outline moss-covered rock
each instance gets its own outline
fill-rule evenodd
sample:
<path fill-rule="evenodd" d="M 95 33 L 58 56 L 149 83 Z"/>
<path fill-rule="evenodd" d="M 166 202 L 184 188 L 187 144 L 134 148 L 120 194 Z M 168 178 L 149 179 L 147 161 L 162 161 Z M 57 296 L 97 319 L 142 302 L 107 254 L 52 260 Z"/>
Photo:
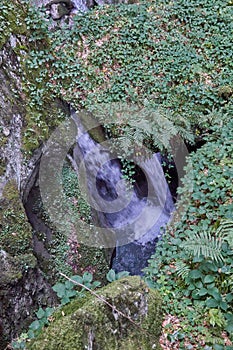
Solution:
<path fill-rule="evenodd" d="M 31 254 L 31 264 L 29 267 L 29 257 L 25 256 L 28 265 L 25 265 L 24 262 L 20 262 L 21 255 L 17 260 L 2 250 L 0 253 L 1 273 L 0 282 L 0 350 L 4 350 L 7 344 L 10 340 L 15 338 L 22 332 L 28 329 L 28 327 L 35 318 L 35 312 L 41 307 L 43 308 L 53 306 L 58 301 L 55 294 L 44 277 L 43 273 L 39 270 L 37 266 L 33 267 L 36 261 Z M 22 263 L 24 264 L 22 268 Z"/>
<path fill-rule="evenodd" d="M 90 296 L 81 307 L 76 300 L 59 312 L 59 317 L 55 317 L 55 321 L 35 340 L 27 346 L 28 349 L 39 350 L 52 350 L 56 349 L 71 350 L 95 349 L 106 350 L 122 349 L 127 350 L 144 349 L 160 349 L 158 342 L 161 328 L 161 300 L 157 291 L 149 289 L 143 281 L 137 276 L 120 279 L 99 290 L 98 294 L 102 300 L 99 299 L 94 296 Z M 113 308 L 101 301 L 104 300 L 113 306 Z"/>
<path fill-rule="evenodd" d="M 0 13 L 1 27 L 0 48 L 3 46 L 10 36 L 13 30 L 15 34 L 24 34 L 26 31 L 26 25 L 24 21 L 23 20 L 25 16 L 25 12 L 23 7 L 18 4 L 17 11 L 17 12 L 14 11 L 15 7 L 14 3 L 10 1 L 6 2 L 4 1 L 1 5 L 1 15 Z"/>
<path fill-rule="evenodd" d="M 3 250 L 1 248 L 0 253 L 1 275 L 0 276 L 0 285 L 2 289 L 2 286 L 6 285 L 11 282 L 19 280 L 22 276 L 22 273 L 20 268 L 14 264 L 14 259 L 10 256 Z"/>
<path fill-rule="evenodd" d="M 13 338 L 17 336 L 22 330 L 26 329 L 34 317 L 34 312 L 41 306 L 53 305 L 56 301 L 56 297 L 41 271 L 38 269 L 37 260 L 33 254 L 32 239 L 32 230 L 28 222 L 20 197 L 15 180 L 10 180 L 5 186 L 0 201 L 0 264 L 1 268 L 0 279 L 0 350 L 5 349 L 6 344 Z"/>
<path fill-rule="evenodd" d="M 0 246 L 9 253 L 13 256 L 32 252 L 32 231 L 30 226 L 27 220 L 25 212 L 21 201 L 19 195 L 16 184 L 13 180 L 8 182 L 4 189 L 2 198 L 0 200 Z"/>

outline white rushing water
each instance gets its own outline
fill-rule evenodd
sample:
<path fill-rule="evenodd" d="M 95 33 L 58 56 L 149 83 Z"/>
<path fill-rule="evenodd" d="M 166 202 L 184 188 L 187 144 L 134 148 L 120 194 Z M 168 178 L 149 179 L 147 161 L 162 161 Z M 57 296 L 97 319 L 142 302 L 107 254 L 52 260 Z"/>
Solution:
<path fill-rule="evenodd" d="M 76 121 L 78 125 L 78 132 L 77 143 L 74 149 L 74 158 L 79 167 L 85 167 L 85 178 L 88 195 L 88 201 L 95 210 L 101 227 L 113 228 L 116 234 L 116 254 L 113 259 L 112 266 L 117 272 L 124 270 L 128 271 L 132 274 L 142 274 L 141 270 L 146 266 L 147 261 L 154 252 L 157 240 L 161 233 L 160 228 L 165 225 L 169 221 L 171 214 L 174 209 L 174 205 L 170 191 L 162 168 L 159 154 L 155 154 L 149 159 L 140 162 L 140 173 L 132 189 L 129 190 L 125 181 L 122 177 L 121 164 L 119 160 L 115 156 L 110 154 L 109 150 L 101 144 L 94 141 L 77 118 L 74 112 L 73 117 Z"/>

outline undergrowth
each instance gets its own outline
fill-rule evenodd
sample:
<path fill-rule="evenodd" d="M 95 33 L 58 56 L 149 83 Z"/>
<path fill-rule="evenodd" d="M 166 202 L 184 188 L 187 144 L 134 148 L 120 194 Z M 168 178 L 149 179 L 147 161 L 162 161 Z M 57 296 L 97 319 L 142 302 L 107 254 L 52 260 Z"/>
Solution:
<path fill-rule="evenodd" d="M 183 181 L 184 186 L 180 190 L 181 198 L 177 205 L 177 211 L 174 216 L 173 221 L 168 227 L 154 254 L 149 261 L 149 265 L 146 271 L 146 279 L 151 287 L 160 288 L 165 304 L 165 313 L 177 316 L 181 321 L 181 333 L 186 337 L 191 337 L 193 342 L 203 339 L 207 345 L 212 345 L 214 349 L 224 349 L 223 334 L 224 330 L 232 340 L 233 328 L 233 319 L 232 315 L 233 309 L 233 245 L 232 241 L 233 223 L 232 181 L 233 177 L 232 167 L 233 137 L 233 125 L 232 121 L 220 129 L 214 128 L 211 141 L 207 142 L 201 149 L 191 155 L 187 166 L 189 170 Z"/>

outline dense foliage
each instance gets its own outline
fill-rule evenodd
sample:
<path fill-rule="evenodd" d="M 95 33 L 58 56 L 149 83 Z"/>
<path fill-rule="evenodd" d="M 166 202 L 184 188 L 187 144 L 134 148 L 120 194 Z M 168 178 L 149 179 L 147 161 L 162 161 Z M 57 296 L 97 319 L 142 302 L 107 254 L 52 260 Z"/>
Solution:
<path fill-rule="evenodd" d="M 204 337 L 209 344 L 216 343 L 214 349 L 223 349 L 224 342 L 222 338 L 222 332 L 224 328 L 231 336 L 233 332 L 233 319 L 232 315 L 233 297 L 232 291 L 233 287 L 233 243 L 232 239 L 233 231 L 233 204 L 232 200 L 233 194 L 233 162 L 232 158 L 233 150 L 233 122 L 231 121 L 220 130 L 218 129 L 213 130 L 212 139 L 190 157 L 188 165 L 189 170 L 183 181 L 185 186 L 180 190 L 181 198 L 178 204 L 178 210 L 173 221 L 158 246 L 155 255 L 152 256 L 147 269 L 147 279 L 149 284 L 160 288 L 166 302 L 166 312 L 177 315 L 183 320 L 183 338 L 189 334 L 191 329 L 189 325 L 198 332 L 199 341 Z"/>
<path fill-rule="evenodd" d="M 9 62 L 1 62 L 1 68 L 4 72 L 7 78 L 7 84 L 9 84 L 12 97 L 9 97 L 13 106 L 16 103 L 24 117 L 24 125 L 22 145 L 22 149 L 25 155 L 40 146 L 43 140 L 47 139 L 52 129 L 60 123 L 64 118 L 65 110 L 59 100 L 50 95 L 50 90 L 45 88 L 48 80 L 42 69 L 29 69 L 27 58 L 31 57 L 31 52 L 40 52 L 49 45 L 48 32 L 48 25 L 42 18 L 42 14 L 31 8 L 31 4 L 27 1 L 23 0 L 10 0 L 12 1 L 2 0 L 0 6 L 0 19 L 1 23 L 0 36 L 0 49 L 6 54 L 8 51 L 15 55 L 15 67 L 9 66 Z M 1 136 L 4 140 L 4 135 L 0 128 Z M 16 84 L 15 75 L 18 79 Z M 5 120 L 8 117 L 6 112 Z M 13 71 L 17 68 L 16 72 Z"/>
<path fill-rule="evenodd" d="M 233 12 L 232 4 L 227 0 L 215 1 L 214 5 L 212 0 L 190 1 L 179 0 L 172 2 L 157 1 L 146 3 L 129 5 L 107 6 L 95 9 L 83 15 L 74 17 L 72 27 L 66 26 L 58 27 L 46 35 L 49 45 L 32 49 L 28 57 L 27 67 L 29 72 L 38 74 L 35 80 L 30 82 L 29 89 L 32 105 L 42 105 L 49 91 L 51 95 L 64 99 L 77 108 L 83 107 L 93 110 L 98 105 L 107 104 L 108 109 L 112 103 L 121 102 L 149 108 L 154 111 L 160 108 L 162 114 L 175 125 L 181 136 L 190 142 L 208 132 L 208 126 L 214 122 L 216 112 L 227 119 L 227 112 L 232 112 L 232 16 Z M 41 23 L 30 14 L 26 21 L 29 30 L 33 28 L 31 40 L 40 40 Z M 122 137 L 137 129 L 136 123 L 129 128 L 128 122 L 122 122 L 120 127 L 114 129 L 114 134 Z M 39 88 L 34 85 L 47 80 L 47 84 Z M 148 121 L 153 125 L 158 117 L 157 115 Z M 158 146 L 152 135 L 151 147 Z M 148 140 L 150 137 L 146 131 L 143 136 Z M 132 135 L 137 139 L 137 133 Z"/>

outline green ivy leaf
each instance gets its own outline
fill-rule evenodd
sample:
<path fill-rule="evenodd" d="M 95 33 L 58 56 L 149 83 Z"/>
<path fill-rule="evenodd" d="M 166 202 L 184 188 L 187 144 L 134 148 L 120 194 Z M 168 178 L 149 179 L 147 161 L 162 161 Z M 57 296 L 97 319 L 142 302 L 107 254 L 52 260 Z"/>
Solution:
<path fill-rule="evenodd" d="M 117 275 L 117 279 L 118 279 L 129 276 L 131 274 L 127 271 L 122 271 L 118 273 L 117 273 L 116 277 Z"/>
<path fill-rule="evenodd" d="M 82 277 L 78 275 L 73 275 L 75 276 L 71 276 L 70 279 L 78 283 L 83 284 L 83 278 Z"/>
<path fill-rule="evenodd" d="M 214 287 L 212 288 L 207 288 L 208 292 L 209 296 L 210 295 L 215 299 L 219 301 L 222 299 L 220 294 L 218 288 Z"/>
<path fill-rule="evenodd" d="M 198 279 L 202 277 L 202 272 L 201 274 L 200 270 L 195 269 L 197 270 L 192 270 L 189 274 L 190 278 L 194 279 Z"/>
<path fill-rule="evenodd" d="M 55 284 L 52 288 L 57 294 L 59 298 L 62 298 L 66 293 L 66 291 L 65 284 L 61 283 L 56 283 L 58 284 Z"/>
<path fill-rule="evenodd" d="M 215 279 L 214 276 L 210 275 L 206 275 L 208 276 L 205 276 L 204 281 L 204 283 L 208 283 L 206 284 L 214 282 Z"/>
<path fill-rule="evenodd" d="M 212 298 L 210 300 L 209 298 L 206 302 L 206 306 L 210 308 L 215 308 L 219 306 L 219 305 L 218 301 Z"/>
<path fill-rule="evenodd" d="M 91 273 L 87 272 L 86 271 L 83 275 L 83 283 L 86 284 L 92 282 L 93 278 L 93 275 Z"/>
<path fill-rule="evenodd" d="M 29 339 L 34 339 L 35 338 L 35 334 L 33 330 L 29 329 L 28 334 L 27 332 Z"/>
<path fill-rule="evenodd" d="M 65 288 L 68 289 L 73 289 L 73 288 L 75 284 L 72 282 L 68 280 L 65 282 Z"/>
<path fill-rule="evenodd" d="M 191 284 L 188 286 L 188 290 L 192 290 L 191 291 L 196 289 L 195 285 L 193 284 Z"/>
<path fill-rule="evenodd" d="M 116 279 L 116 274 L 114 270 L 112 268 L 107 274 L 106 276 L 108 281 L 111 282 L 115 281 Z"/>
<path fill-rule="evenodd" d="M 71 298 L 75 296 L 76 296 L 77 292 L 74 290 L 67 290 L 66 293 L 66 297 Z"/>
<path fill-rule="evenodd" d="M 203 286 L 202 282 L 201 281 L 197 281 L 195 284 L 196 287 L 198 288 L 202 288 Z"/>
<path fill-rule="evenodd" d="M 98 281 L 94 281 L 92 284 L 92 289 L 94 289 L 100 286 L 101 284 L 102 283 Z"/>
<path fill-rule="evenodd" d="M 40 309 L 36 312 L 36 317 L 37 315 L 38 319 L 42 319 L 45 315 L 45 311 L 41 308 L 38 308 Z"/>
<path fill-rule="evenodd" d="M 41 328 L 41 323 L 37 320 L 36 320 L 30 324 L 29 329 L 33 331 L 35 331 Z"/>
<path fill-rule="evenodd" d="M 197 293 L 201 296 L 203 296 L 207 294 L 208 292 L 209 291 L 205 288 L 201 288 L 199 292 Z"/>
<path fill-rule="evenodd" d="M 228 321 L 227 323 L 226 330 L 229 334 L 233 334 L 233 321 Z"/>
<path fill-rule="evenodd" d="M 228 303 L 232 302 L 233 298 L 233 294 L 232 293 L 228 293 L 225 298 L 227 302 L 230 302 Z"/>
<path fill-rule="evenodd" d="M 200 299 L 200 295 L 199 294 L 195 289 L 192 293 L 192 298 L 197 300 Z"/>
<path fill-rule="evenodd" d="M 45 316 L 46 318 L 50 317 L 53 313 L 54 312 L 54 308 L 51 308 L 49 307 L 45 309 Z"/>
<path fill-rule="evenodd" d="M 208 261 L 202 264 L 202 268 L 206 271 L 210 271 L 217 272 L 218 270 L 218 269 L 217 265 L 213 262 L 210 262 Z"/>
<path fill-rule="evenodd" d="M 215 283 L 211 283 L 207 285 L 207 288 L 210 290 L 214 288 L 215 288 Z"/>
<path fill-rule="evenodd" d="M 85 286 L 90 289 L 92 289 L 92 283 L 88 282 L 85 282 Z M 85 290 L 85 289 L 84 288 L 84 290 Z"/>
<path fill-rule="evenodd" d="M 66 296 L 61 299 L 61 304 L 64 305 L 65 305 L 70 302 L 70 298 Z"/>
<path fill-rule="evenodd" d="M 220 303 L 220 308 L 225 311 L 228 309 L 228 304 L 226 302 L 222 301 Z"/>

